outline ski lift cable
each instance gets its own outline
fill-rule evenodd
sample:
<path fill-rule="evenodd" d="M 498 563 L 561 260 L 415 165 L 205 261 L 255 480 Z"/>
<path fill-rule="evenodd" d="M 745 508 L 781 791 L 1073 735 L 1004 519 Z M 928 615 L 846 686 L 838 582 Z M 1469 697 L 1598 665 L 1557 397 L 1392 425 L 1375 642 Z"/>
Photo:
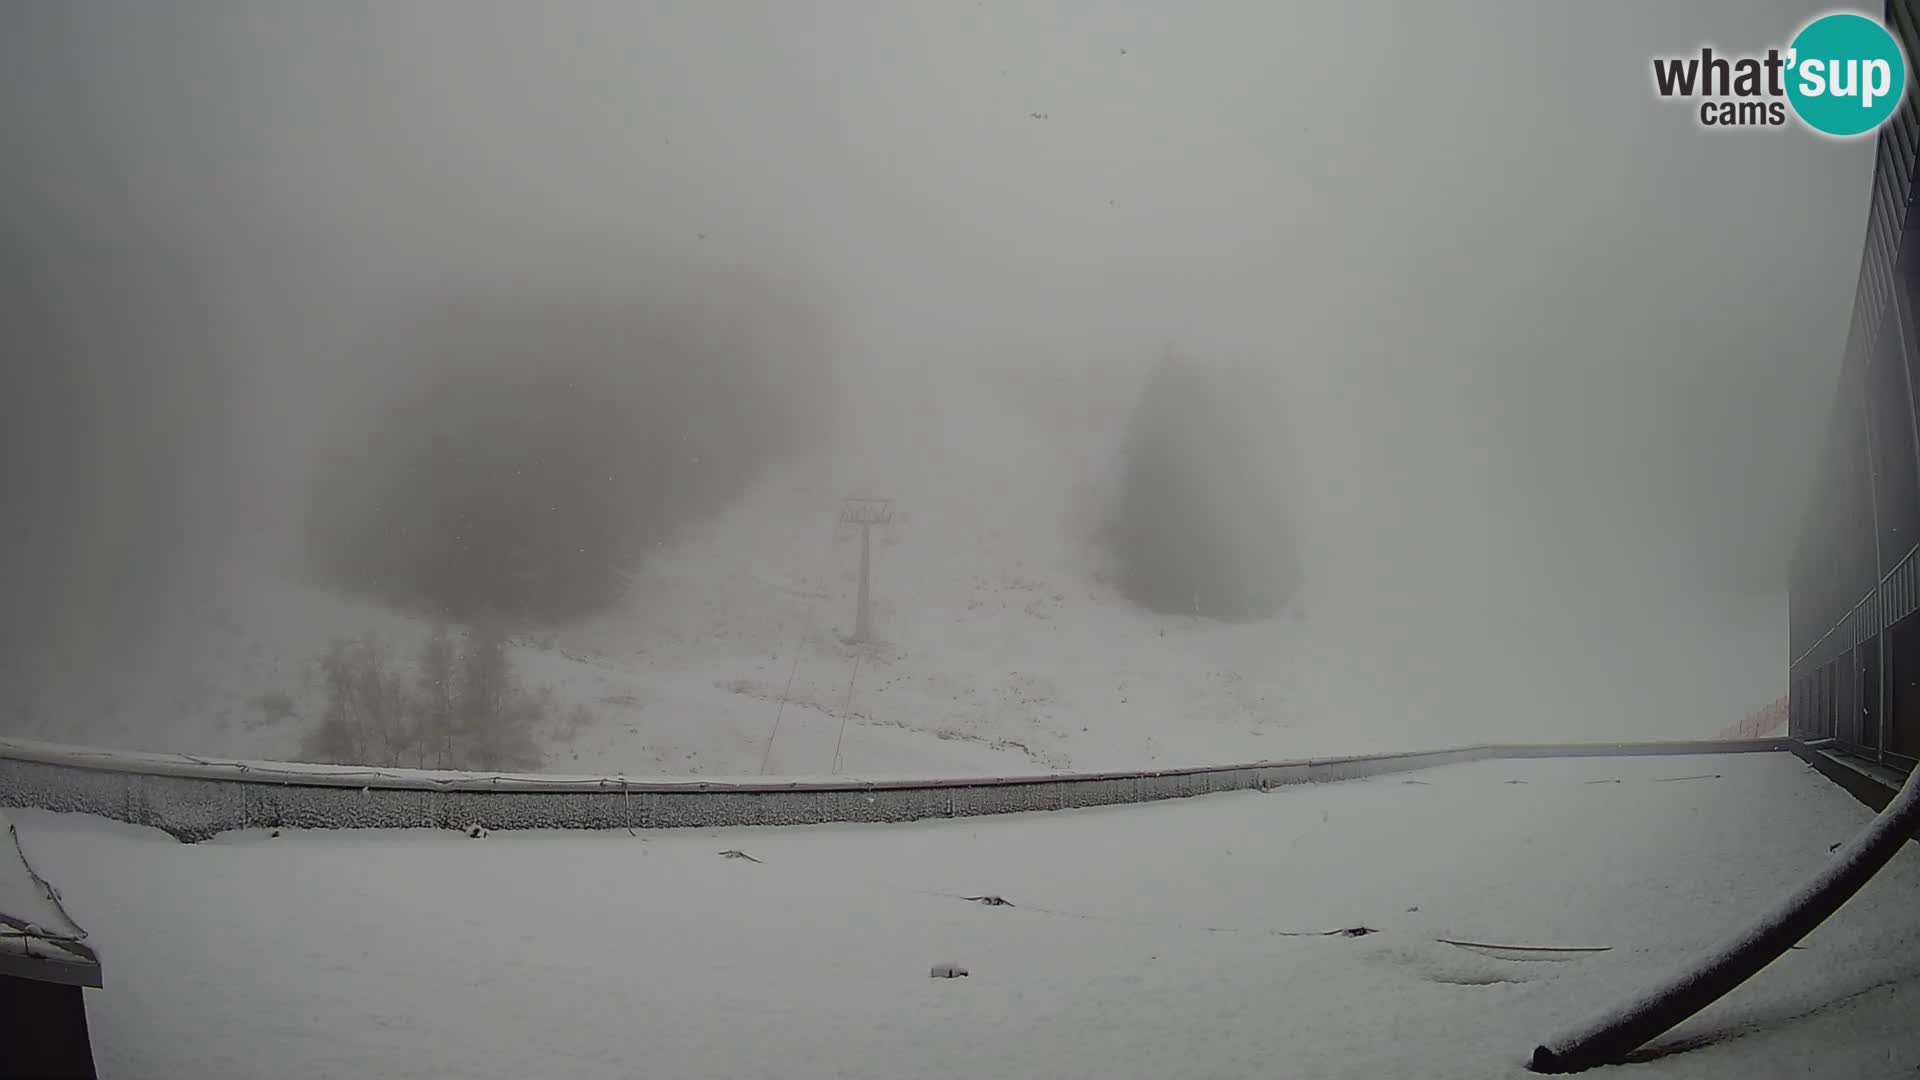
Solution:
<path fill-rule="evenodd" d="M 789 671 L 775 714 L 765 746 L 759 772 L 762 776 L 766 775 L 777 733 L 797 675 L 797 670 L 812 630 L 811 619 L 803 622 L 798 640 L 794 649 Z M 826 549 L 808 599 L 816 599 L 823 588 L 832 563 L 832 558 L 838 535 L 839 524 L 837 516 L 830 530 Z"/>
<path fill-rule="evenodd" d="M 851 702 L 863 654 L 855 653 L 841 712 L 841 720 L 833 754 L 832 775 L 838 775 L 842 765 L 842 748 L 848 720 L 851 713 Z"/>

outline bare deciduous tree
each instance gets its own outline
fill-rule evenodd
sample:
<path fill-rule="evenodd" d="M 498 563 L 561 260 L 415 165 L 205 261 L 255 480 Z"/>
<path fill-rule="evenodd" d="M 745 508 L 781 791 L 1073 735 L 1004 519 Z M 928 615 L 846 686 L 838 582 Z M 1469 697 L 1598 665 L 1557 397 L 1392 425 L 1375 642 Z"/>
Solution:
<path fill-rule="evenodd" d="M 328 700 L 318 728 L 306 741 L 305 752 L 318 760 L 372 764 L 396 764 L 411 741 L 406 715 L 407 691 L 399 675 L 392 669 L 388 649 L 378 637 L 370 634 L 357 639 L 341 639 L 333 642 L 319 662 Z"/>
<path fill-rule="evenodd" d="M 418 660 L 419 669 L 411 709 L 417 765 L 424 768 L 447 769 L 453 767 L 454 704 L 456 669 L 453 647 L 444 624 L 436 623 L 421 648 Z"/>
<path fill-rule="evenodd" d="M 543 758 L 533 734 L 549 712 L 548 698 L 521 690 L 512 671 L 505 634 L 495 623 L 471 628 L 457 657 L 447 630 L 437 625 L 420 648 L 412 685 L 393 666 L 386 644 L 373 636 L 333 642 L 319 661 L 327 703 L 318 726 L 305 740 L 303 751 L 310 760 L 364 765 L 493 770 L 537 768 Z"/>

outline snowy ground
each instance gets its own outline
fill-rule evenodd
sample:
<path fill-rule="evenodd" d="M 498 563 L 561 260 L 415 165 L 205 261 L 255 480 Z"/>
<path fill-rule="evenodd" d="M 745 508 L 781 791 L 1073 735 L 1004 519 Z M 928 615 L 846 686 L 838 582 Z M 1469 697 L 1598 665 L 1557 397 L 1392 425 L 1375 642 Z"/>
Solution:
<path fill-rule="evenodd" d="M 1520 1076 L 1532 1045 L 1717 937 L 1816 869 L 1868 813 L 1791 755 L 1483 762 L 1376 780 L 1123 808 L 909 825 L 643 834 L 245 833 L 187 847 L 149 830 L 37 812 L 15 812 L 30 858 L 56 883 L 102 953 L 107 987 L 89 998 L 105 1078 L 416 1077 L 1465 1077 Z M 1912 849 L 1798 949 L 1677 1034 L 1706 1044 L 1619 1072 L 1633 1077 L 1910 1076 L 1919 1065 L 1920 853 Z M 1441 945 L 1436 938 L 1541 946 L 1611 946 L 1609 952 L 1535 955 Z M 1283 936 L 1359 925 L 1381 931 L 1361 938 Z M 968 967 L 967 979 L 929 979 L 939 962 Z M 988 908 L 959 898 L 998 893 L 1015 906 Z"/>

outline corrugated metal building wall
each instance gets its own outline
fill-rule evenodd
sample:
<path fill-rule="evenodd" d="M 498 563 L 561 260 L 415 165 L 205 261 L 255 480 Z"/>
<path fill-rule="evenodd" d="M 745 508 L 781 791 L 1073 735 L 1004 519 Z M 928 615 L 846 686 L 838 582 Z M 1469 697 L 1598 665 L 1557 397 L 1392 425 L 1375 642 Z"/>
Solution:
<path fill-rule="evenodd" d="M 1855 754 L 1910 768 L 1920 757 L 1920 481 L 1920 315 L 1920 238 L 1915 237 L 1915 165 L 1920 143 L 1916 80 L 1909 76 L 1906 103 L 1878 135 L 1868 228 L 1841 374 L 1815 483 L 1790 570 L 1790 733 L 1801 739 L 1834 739 Z M 1920 29 L 1915 0 L 1892 0 L 1886 7 L 1887 25 L 1899 35 L 1909 57 L 1920 56 Z"/>

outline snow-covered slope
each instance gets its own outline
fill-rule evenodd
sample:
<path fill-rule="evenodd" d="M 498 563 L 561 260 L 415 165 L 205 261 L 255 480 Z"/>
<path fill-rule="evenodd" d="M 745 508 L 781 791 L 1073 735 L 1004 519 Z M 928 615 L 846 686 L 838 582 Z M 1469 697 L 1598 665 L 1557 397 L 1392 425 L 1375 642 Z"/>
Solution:
<path fill-rule="evenodd" d="M 1066 386 L 1023 385 L 1015 398 L 917 372 L 924 396 L 893 395 L 887 424 L 846 423 L 836 451 L 778 467 L 730 507 L 648 555 L 622 605 L 587 622 L 519 636 L 511 655 L 525 685 L 552 691 L 552 724 L 540 734 L 550 769 L 609 773 L 939 775 L 1161 766 L 1448 745 L 1493 738 L 1706 737 L 1777 695 L 1765 641 L 1780 631 L 1767 604 L 1707 612 L 1688 626 L 1648 625 L 1621 644 L 1574 620 L 1561 625 L 1565 645 L 1471 609 L 1442 626 L 1341 622 L 1345 596 L 1308 596 L 1316 607 L 1238 626 L 1137 610 L 1112 585 L 1098 536 L 1122 408 L 1074 413 Z M 250 757 L 292 757 L 323 706 L 315 661 L 332 638 L 377 632 L 407 659 L 428 630 L 421 621 L 292 580 L 257 561 L 237 560 L 213 573 L 161 632 L 78 679 L 46 680 L 0 720 L 6 733 L 59 741 Z M 836 519 L 846 495 L 893 496 L 897 512 L 874 536 L 875 646 L 851 646 L 859 535 Z M 1611 709 L 1607 694 L 1659 690 L 1673 714 Z M 293 715 L 274 720 L 260 702 L 277 693 L 293 702 Z M 1671 687 L 1639 686 L 1663 657 Z M 1502 682 L 1502 656 L 1529 676 Z"/>

